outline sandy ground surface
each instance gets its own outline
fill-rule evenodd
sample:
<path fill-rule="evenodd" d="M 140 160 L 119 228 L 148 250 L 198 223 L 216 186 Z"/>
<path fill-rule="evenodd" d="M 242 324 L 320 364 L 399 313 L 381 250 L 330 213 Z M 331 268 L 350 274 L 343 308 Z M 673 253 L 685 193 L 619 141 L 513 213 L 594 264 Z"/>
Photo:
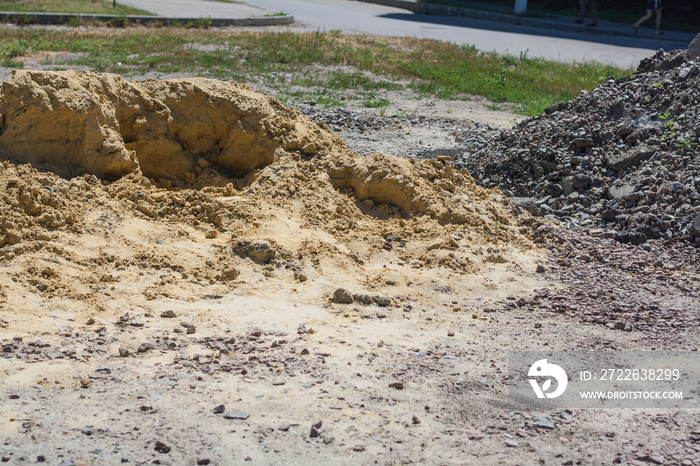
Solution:
<path fill-rule="evenodd" d="M 533 232 L 539 222 L 509 210 L 498 192 L 478 193 L 502 221 L 484 220 L 488 224 L 437 222 L 430 212 L 413 216 L 363 201 L 351 193 L 327 211 L 295 194 L 276 196 L 273 189 L 284 182 L 176 189 L 133 172 L 116 181 L 3 158 L 0 184 L 6 197 L 3 209 L 23 209 L 19 217 L 2 212 L 7 242 L 0 250 L 0 455 L 7 464 L 255 464 L 700 464 L 700 422 L 693 411 L 627 410 L 512 411 L 507 406 L 506 382 L 508 350 L 692 349 L 698 346 L 696 321 L 672 330 L 665 320 L 626 332 L 579 318 L 596 297 L 563 314 L 533 297 L 568 292 L 607 273 L 602 289 L 634 294 L 637 301 L 654 300 L 667 309 L 699 309 L 697 273 L 681 254 L 668 259 L 664 283 L 654 282 L 645 271 L 622 267 L 636 251 L 620 246 L 611 261 L 586 263 L 568 257 L 569 239 L 552 234 L 543 244 Z M 460 146 L 452 126 L 506 127 L 517 116 L 488 109 L 478 102 L 429 102 L 395 96 L 396 104 L 441 124 L 397 124 L 360 132 L 338 128 L 349 147 L 417 154 Z M 35 216 L 31 205 L 51 206 L 65 218 Z M 342 305 L 333 293 L 340 287 L 355 295 L 354 302 Z M 210 203 L 229 216 L 217 221 L 203 215 Z M 553 429 L 536 425 L 533 414 L 555 419 Z M 303 195 L 311 182 L 294 184 Z M 681 284 L 677 274 L 688 270 Z"/>

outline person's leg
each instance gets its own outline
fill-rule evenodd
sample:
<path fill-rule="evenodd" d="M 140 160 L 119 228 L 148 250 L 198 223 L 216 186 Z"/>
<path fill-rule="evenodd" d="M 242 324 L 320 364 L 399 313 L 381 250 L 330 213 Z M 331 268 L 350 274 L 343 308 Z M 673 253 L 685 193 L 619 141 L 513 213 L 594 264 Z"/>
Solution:
<path fill-rule="evenodd" d="M 588 0 L 580 0 L 579 5 L 580 6 L 579 13 L 579 19 L 574 22 L 578 23 L 583 23 L 584 19 L 587 1 Z"/>
<path fill-rule="evenodd" d="M 591 0 L 589 1 L 589 5 L 591 12 L 591 21 L 592 19 L 591 25 L 597 25 L 598 21 L 597 12 L 596 7 L 595 0 Z"/>
<path fill-rule="evenodd" d="M 656 10 L 656 24 L 655 22 L 656 30 L 656 34 L 661 34 L 661 23 L 662 9 L 660 8 Z"/>
<path fill-rule="evenodd" d="M 635 28 L 639 27 L 642 23 L 649 19 L 650 19 L 653 14 L 653 10 L 646 10 L 646 14 L 642 17 L 635 23 L 634 24 Z"/>

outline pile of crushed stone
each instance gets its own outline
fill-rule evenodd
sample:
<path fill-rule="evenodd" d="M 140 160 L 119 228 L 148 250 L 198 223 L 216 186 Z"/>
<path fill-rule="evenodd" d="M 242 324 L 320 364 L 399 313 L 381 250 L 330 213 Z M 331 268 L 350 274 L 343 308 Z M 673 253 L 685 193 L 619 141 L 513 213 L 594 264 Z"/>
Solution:
<path fill-rule="evenodd" d="M 348 268 L 371 262 L 386 253 L 407 267 L 438 267 L 465 272 L 477 271 L 483 263 L 508 262 L 510 250 L 530 249 L 527 226 L 513 216 L 510 205 L 500 191 L 480 188 L 465 170 L 454 171 L 448 156 L 419 162 L 376 152 L 363 158 L 348 150 L 342 140 L 318 123 L 268 97 L 239 84 L 204 79 L 128 82 L 118 76 L 83 72 L 49 72 L 17 71 L 2 87 L 0 99 L 0 197 L 5 207 L 0 213 L 0 261 L 11 262 L 39 250 L 54 257 L 17 263 L 15 278 L 47 292 L 70 288 L 69 296 L 87 296 L 101 286 L 121 280 L 120 273 L 151 267 L 167 270 L 184 279 L 207 283 L 236 280 L 246 257 L 267 270 L 290 269 L 297 280 L 305 280 L 325 256 L 338 256 Z M 216 260 L 178 259 L 173 250 L 157 246 L 189 239 L 202 243 L 217 241 Z M 51 260 L 65 260 L 89 274 L 77 280 L 66 274 L 59 281 Z M 99 257 L 88 251 L 92 246 L 101 251 Z M 78 247 L 87 236 L 93 240 Z"/>
<path fill-rule="evenodd" d="M 557 218 L 573 227 L 590 230 L 591 234 L 639 245 L 650 239 L 681 240 L 700 245 L 700 158 L 698 152 L 700 129 L 700 38 L 696 38 L 688 50 L 658 53 L 642 62 L 633 76 L 620 79 L 609 78 L 592 92 L 582 92 L 577 98 L 548 108 L 544 114 L 525 120 L 512 129 L 503 131 L 486 140 L 472 141 L 454 161 L 456 167 L 466 167 L 482 186 L 500 186 L 517 203 L 537 215 Z"/>
<path fill-rule="evenodd" d="M 363 110 L 350 110 L 342 107 L 320 108 L 315 104 L 310 106 L 308 102 L 293 102 L 294 107 L 311 119 L 324 122 L 330 129 L 340 135 L 349 148 L 360 155 L 366 155 L 378 151 L 382 151 L 405 158 L 413 158 L 421 160 L 443 155 L 453 156 L 463 153 L 459 146 L 466 140 L 479 135 L 482 132 L 494 130 L 490 125 L 459 118 L 404 114 L 398 113 L 388 116 L 381 116 L 374 112 Z M 406 144 L 406 137 L 410 138 L 411 144 Z"/>

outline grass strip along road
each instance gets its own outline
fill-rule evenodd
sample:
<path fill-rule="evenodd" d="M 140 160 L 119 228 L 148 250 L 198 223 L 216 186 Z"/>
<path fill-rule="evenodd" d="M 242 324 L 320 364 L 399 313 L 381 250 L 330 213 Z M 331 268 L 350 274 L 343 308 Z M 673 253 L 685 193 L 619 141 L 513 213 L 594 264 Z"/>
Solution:
<path fill-rule="evenodd" d="M 421 94 L 447 99 L 467 99 L 471 95 L 483 96 L 495 103 L 513 103 L 516 111 L 529 116 L 541 113 L 547 106 L 570 99 L 583 90 L 590 90 L 607 77 L 628 75 L 632 72 L 594 63 L 562 63 L 540 59 L 485 53 L 471 47 L 424 39 L 345 35 L 335 32 L 319 33 L 261 32 L 164 27 L 156 28 L 130 27 L 124 29 L 104 28 L 75 29 L 9 28 L 0 30 L 0 64 L 5 67 L 22 68 L 25 57 L 60 52 L 72 52 L 70 61 L 53 63 L 55 70 L 81 66 L 97 71 L 133 75 L 152 71 L 164 73 L 190 73 L 200 76 L 249 82 L 263 80 L 266 85 L 282 90 L 294 86 L 369 92 L 380 89 L 409 88 Z M 333 67 L 332 72 L 313 71 L 318 65 Z M 336 104 L 331 97 L 325 104 Z"/>
<path fill-rule="evenodd" d="M 0 0 L 0 11 L 27 12 L 58 13 L 95 14 L 128 15 L 151 15 L 151 13 L 135 8 L 133 8 L 118 4 L 115 7 L 112 2 L 108 2 L 103 0 Z"/>

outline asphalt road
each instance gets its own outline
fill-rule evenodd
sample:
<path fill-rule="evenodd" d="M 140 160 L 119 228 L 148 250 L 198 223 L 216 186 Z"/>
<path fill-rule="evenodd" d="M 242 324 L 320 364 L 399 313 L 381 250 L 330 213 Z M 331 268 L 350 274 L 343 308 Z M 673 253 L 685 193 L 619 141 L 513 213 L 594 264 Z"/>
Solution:
<path fill-rule="evenodd" d="M 414 14 L 405 10 L 350 0 L 246 0 L 246 3 L 291 14 L 297 21 L 311 30 L 341 30 L 348 33 L 361 33 L 394 36 L 412 36 L 435 39 L 474 46 L 481 50 L 512 54 L 516 56 L 526 52 L 529 57 L 540 57 L 568 62 L 593 60 L 622 67 L 636 66 L 640 60 L 656 52 L 659 44 L 630 37 L 596 37 L 583 33 L 545 30 L 537 28 L 454 17 L 431 16 Z"/>
<path fill-rule="evenodd" d="M 435 39 L 466 45 L 475 45 L 479 50 L 511 54 L 517 56 L 540 57 L 567 62 L 596 61 L 621 67 L 635 67 L 641 59 L 653 54 L 665 45 L 652 39 L 615 35 L 596 35 L 573 31 L 558 31 L 534 27 L 462 18 L 413 14 L 406 10 L 350 0 L 246 0 L 246 4 L 269 10 L 279 11 L 293 15 L 297 22 L 292 28 L 296 30 L 321 31 L 339 30 L 348 33 L 371 34 L 394 36 L 412 36 Z M 138 7 L 157 14 L 181 17 L 221 17 L 227 10 L 233 14 L 235 4 L 198 0 L 120 0 L 120 3 Z M 270 11 L 260 10 L 260 16 Z"/>

